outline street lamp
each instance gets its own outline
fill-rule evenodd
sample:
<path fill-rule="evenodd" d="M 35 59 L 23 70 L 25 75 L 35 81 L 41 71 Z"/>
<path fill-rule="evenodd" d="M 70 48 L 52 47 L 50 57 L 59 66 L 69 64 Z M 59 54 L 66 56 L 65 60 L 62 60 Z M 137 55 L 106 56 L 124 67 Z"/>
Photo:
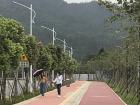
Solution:
<path fill-rule="evenodd" d="M 73 48 L 71 46 L 71 58 L 72 60 L 73 52 Z"/>
<path fill-rule="evenodd" d="M 70 55 L 72 60 L 72 56 L 73 50 L 72 52 L 72 47 L 67 46 L 66 44 L 67 44 L 65 39 L 63 40 L 60 39 L 56 37 L 56 40 L 63 42 L 63 49 L 65 54 L 66 51 L 66 47 L 71 48 L 71 52 L 70 50 L 68 51 L 69 55 L 69 57 Z M 66 77 L 65 71 L 64 69 L 64 81 Z"/>
<path fill-rule="evenodd" d="M 68 46 L 68 44 L 67 44 L 65 39 L 63 40 L 60 39 L 56 37 L 56 40 L 58 40 L 62 42 L 63 42 L 63 46 L 64 52 L 66 52 L 66 48 L 69 48 L 70 49 L 69 54 L 69 55 L 71 58 L 72 60 L 73 48 Z"/>
<path fill-rule="evenodd" d="M 138 53 L 139 53 L 138 58 L 138 65 L 137 63 L 138 69 L 138 75 L 137 73 L 138 77 L 138 90 L 137 88 L 138 92 L 138 103 L 140 103 L 140 45 L 138 45 L 138 50 L 139 48 Z M 138 29 L 138 38 L 140 41 L 140 25 L 137 25 Z"/>
<path fill-rule="evenodd" d="M 40 26 L 43 28 L 53 32 L 53 44 L 54 46 L 56 32 L 53 27 L 53 29 L 51 29 L 49 28 L 44 26 Z"/>
<path fill-rule="evenodd" d="M 60 39 L 56 37 L 56 40 L 63 42 L 63 51 L 66 52 L 66 43 L 65 39 L 63 40 Z"/>
<path fill-rule="evenodd" d="M 71 58 L 72 59 L 73 52 L 73 48 L 72 47 L 66 46 L 67 47 L 70 49 L 69 54 L 69 55 Z"/>
<path fill-rule="evenodd" d="M 64 54 L 66 50 L 66 42 L 65 38 L 63 42 L 64 44 L 63 48 L 64 46 Z"/>
<path fill-rule="evenodd" d="M 52 32 L 53 32 L 53 46 L 55 43 L 56 37 L 55 39 L 56 35 L 56 31 L 53 29 L 55 28 L 51 29 L 50 28 L 43 26 L 40 27 L 48 30 Z M 54 70 L 52 70 L 52 81 L 54 78 Z"/>
<path fill-rule="evenodd" d="M 24 5 L 20 3 L 13 1 L 12 0 L 13 3 L 21 6 L 26 8 L 30 10 L 30 35 L 32 35 L 32 24 L 35 23 L 34 20 L 35 16 L 36 18 L 36 13 L 34 9 L 32 8 L 32 4 L 30 4 L 30 7 Z M 32 13 L 34 12 L 34 17 Z"/>
<path fill-rule="evenodd" d="M 12 0 L 13 3 L 26 8 L 30 10 L 30 34 L 32 37 L 32 24 L 35 23 L 34 20 L 35 16 L 36 18 L 36 13 L 34 9 L 32 8 L 32 4 L 30 4 L 30 7 L 24 5 L 20 3 L 13 1 Z M 32 76 L 32 64 L 30 64 L 30 92 L 34 91 L 33 90 L 32 83 L 33 83 Z M 34 17 L 32 13 L 34 12 Z"/>
<path fill-rule="evenodd" d="M 60 39 L 56 37 L 56 32 L 53 27 L 53 29 L 51 29 L 45 26 L 40 26 L 43 28 L 53 32 L 53 46 L 55 41 L 55 40 L 59 40 L 59 41 L 63 42 L 63 47 L 64 53 L 66 51 L 66 47 L 70 48 L 71 50 L 71 58 L 72 56 L 73 52 L 72 49 L 73 51 L 72 47 L 67 46 L 66 44 L 67 44 L 65 39 L 63 40 Z"/>
<path fill-rule="evenodd" d="M 55 39 L 62 42 L 63 44 L 63 48 L 65 54 L 66 51 L 66 42 L 64 38 L 64 40 L 58 39 L 60 38 L 55 37 Z M 64 81 L 66 76 L 65 75 L 65 69 L 64 72 Z"/>

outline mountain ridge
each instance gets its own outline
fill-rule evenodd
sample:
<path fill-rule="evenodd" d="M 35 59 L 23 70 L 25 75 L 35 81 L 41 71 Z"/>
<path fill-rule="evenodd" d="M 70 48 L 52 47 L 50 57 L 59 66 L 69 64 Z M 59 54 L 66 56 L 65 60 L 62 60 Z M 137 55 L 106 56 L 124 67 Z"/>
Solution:
<path fill-rule="evenodd" d="M 79 59 L 82 59 L 84 55 L 85 56 L 89 54 L 97 53 L 99 49 L 103 47 L 108 48 L 115 46 L 118 42 L 111 33 L 106 30 L 105 21 L 106 18 L 107 20 L 107 17 L 111 16 L 111 13 L 106 10 L 102 7 L 99 6 L 97 2 L 93 1 L 89 3 L 75 4 L 76 3 L 69 4 L 62 0 L 40 0 L 42 1 L 34 0 L 15 0 L 28 6 L 30 6 L 30 3 L 33 3 L 33 7 L 37 14 L 35 21 L 36 22 L 33 26 L 33 33 L 42 41 L 46 43 L 49 43 L 52 39 L 52 33 L 46 30 L 42 29 L 41 28 L 42 25 L 46 26 L 50 28 L 54 27 L 57 33 L 57 37 L 61 38 L 66 39 L 68 44 L 74 47 L 74 56 Z M 17 5 L 11 2 L 11 0 L 1 0 L 0 3 L 0 14 L 5 17 L 13 18 L 21 22 L 28 32 L 29 32 L 29 10 L 23 7 Z"/>

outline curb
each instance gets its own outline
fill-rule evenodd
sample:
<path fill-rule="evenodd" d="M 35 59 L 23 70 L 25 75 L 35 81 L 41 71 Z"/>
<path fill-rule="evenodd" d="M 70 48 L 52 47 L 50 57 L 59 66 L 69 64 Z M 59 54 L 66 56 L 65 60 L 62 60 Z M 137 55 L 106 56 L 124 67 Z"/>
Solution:
<path fill-rule="evenodd" d="M 12 104 L 15 105 L 25 105 L 29 103 L 30 102 L 37 100 L 38 97 L 39 99 L 39 96 L 34 97 L 29 99 L 16 104 Z"/>
<path fill-rule="evenodd" d="M 105 83 L 108 87 L 108 88 L 112 89 L 111 90 L 115 95 L 116 96 L 118 97 L 121 102 L 125 105 L 127 105 L 120 97 L 115 91 L 114 93 L 114 90 Z"/>
<path fill-rule="evenodd" d="M 32 98 L 30 98 L 21 102 L 14 104 L 12 105 L 25 105 L 33 101 L 38 100 L 38 98 L 42 95 L 37 95 L 39 96 L 36 96 Z M 55 89 L 53 90 L 51 90 L 53 91 L 57 90 Z M 47 94 L 47 93 L 48 92 L 44 93 Z M 51 91 L 50 91 L 50 92 L 51 92 Z"/>

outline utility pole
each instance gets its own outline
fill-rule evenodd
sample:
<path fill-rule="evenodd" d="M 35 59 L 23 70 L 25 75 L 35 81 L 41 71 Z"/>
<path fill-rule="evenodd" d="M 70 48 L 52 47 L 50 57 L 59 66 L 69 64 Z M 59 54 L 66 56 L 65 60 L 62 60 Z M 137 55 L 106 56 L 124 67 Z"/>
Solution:
<path fill-rule="evenodd" d="M 33 82 L 32 73 L 33 75 L 32 71 L 33 69 L 32 68 L 32 64 L 30 64 L 30 92 L 33 92 L 33 85 L 32 87 Z M 30 6 L 30 34 L 32 37 L 32 27 L 33 21 L 32 18 L 33 20 L 32 15 L 32 3 Z"/>
<path fill-rule="evenodd" d="M 140 103 L 140 44 L 138 44 L 138 55 L 139 53 L 138 58 L 138 77 L 137 75 L 138 79 L 138 103 Z M 140 24 L 138 27 L 138 32 L 139 30 L 138 35 L 139 33 L 138 37 L 139 41 L 140 41 Z"/>
<path fill-rule="evenodd" d="M 55 41 L 56 37 L 55 39 L 56 35 L 55 37 L 56 33 L 56 32 L 53 26 L 53 29 L 51 29 L 45 26 L 42 26 L 40 27 L 48 30 L 52 32 L 53 33 L 52 36 L 53 34 L 52 42 L 54 47 Z"/>
<path fill-rule="evenodd" d="M 53 46 L 55 42 L 55 33 L 54 26 L 52 32 L 53 30 Z"/>
<path fill-rule="evenodd" d="M 66 50 L 66 43 L 65 38 L 63 42 L 64 42 L 64 54 Z"/>
<path fill-rule="evenodd" d="M 127 95 L 129 92 L 128 85 L 129 75 L 129 71 L 128 58 L 129 50 L 128 52 L 129 48 L 128 50 L 129 46 L 128 48 L 128 42 L 125 44 L 127 44 L 126 47 L 126 87 L 127 91 L 126 89 Z"/>
<path fill-rule="evenodd" d="M 71 59 L 72 61 L 73 53 L 73 48 L 71 46 Z"/>
<path fill-rule="evenodd" d="M 32 7 L 32 4 L 30 4 L 30 7 L 27 6 L 17 2 L 13 1 L 12 0 L 13 3 L 28 9 L 29 11 L 30 9 L 30 36 L 32 36 L 32 26 L 34 22 L 34 19 L 36 17 L 36 13 Z M 29 91 L 32 92 L 33 92 L 33 88 L 32 84 L 33 84 L 32 71 L 32 62 L 30 65 L 30 77 L 29 81 L 30 79 L 29 87 Z M 34 18 L 33 16 L 33 11 L 34 13 Z"/>

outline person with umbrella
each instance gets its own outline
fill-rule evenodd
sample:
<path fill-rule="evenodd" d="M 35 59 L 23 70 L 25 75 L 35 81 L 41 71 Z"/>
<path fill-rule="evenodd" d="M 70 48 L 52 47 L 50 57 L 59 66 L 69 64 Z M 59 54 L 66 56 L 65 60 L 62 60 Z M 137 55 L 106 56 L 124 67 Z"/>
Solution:
<path fill-rule="evenodd" d="M 46 75 L 41 74 L 40 77 L 40 82 L 39 80 L 40 86 L 40 93 L 43 97 L 44 95 L 44 94 L 46 91 L 46 87 L 47 83 L 46 85 L 47 81 Z"/>
<path fill-rule="evenodd" d="M 34 77 L 38 77 L 39 75 L 39 79 L 40 93 L 43 97 L 44 95 L 45 91 L 46 93 L 46 89 L 47 85 L 46 87 L 47 83 L 46 85 L 47 81 L 46 75 L 43 75 L 43 69 L 38 69 L 40 70 L 36 70 L 33 75 Z"/>

